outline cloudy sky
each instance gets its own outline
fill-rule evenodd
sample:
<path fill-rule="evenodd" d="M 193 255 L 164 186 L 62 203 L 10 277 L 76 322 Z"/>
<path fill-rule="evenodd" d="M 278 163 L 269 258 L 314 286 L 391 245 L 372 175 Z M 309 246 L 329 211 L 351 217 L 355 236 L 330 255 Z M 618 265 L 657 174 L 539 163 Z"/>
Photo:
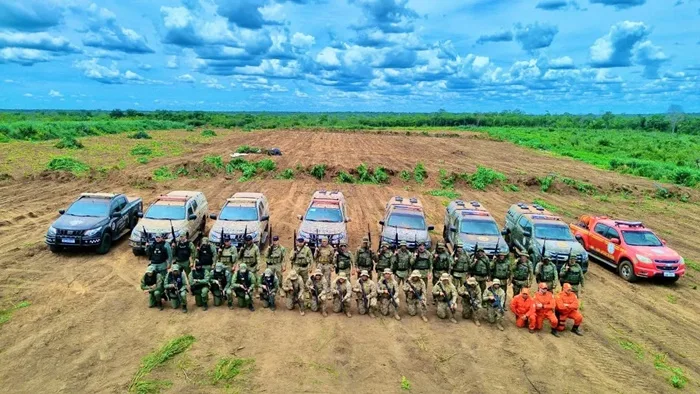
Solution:
<path fill-rule="evenodd" d="M 312 111 L 494 111 L 518 109 L 534 113 L 661 112 L 678 103 L 687 111 L 700 112 L 700 0 L 98 0 L 0 0 L 0 109 L 152 109 Z"/>

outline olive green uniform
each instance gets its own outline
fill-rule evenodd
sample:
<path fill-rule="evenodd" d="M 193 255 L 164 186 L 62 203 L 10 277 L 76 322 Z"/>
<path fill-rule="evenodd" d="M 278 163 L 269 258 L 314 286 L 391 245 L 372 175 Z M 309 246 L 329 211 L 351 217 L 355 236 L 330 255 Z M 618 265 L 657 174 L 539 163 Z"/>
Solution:
<path fill-rule="evenodd" d="M 358 248 L 355 254 L 355 264 L 358 271 L 367 270 L 369 275 L 369 279 L 372 279 L 373 274 L 374 262 L 376 258 L 374 252 L 368 247 L 362 247 Z M 358 276 L 359 278 L 359 271 Z"/>
<path fill-rule="evenodd" d="M 329 284 L 331 281 L 331 274 L 334 269 L 333 263 L 333 259 L 335 254 L 335 249 L 329 245 L 324 246 L 320 246 L 316 249 L 315 254 L 315 258 L 316 268 L 321 270 L 324 277 Z"/>
<path fill-rule="evenodd" d="M 452 267 L 451 274 L 453 278 L 453 284 L 459 289 L 460 286 L 462 286 L 468 275 L 469 270 L 469 266 L 471 262 L 471 258 L 466 252 L 462 251 L 457 251 L 454 257 L 454 263 Z"/>
<path fill-rule="evenodd" d="M 439 280 L 440 276 L 444 273 L 450 273 L 453 263 L 453 259 L 445 249 L 435 254 L 433 261 L 432 272 L 432 285 L 434 286 Z"/>
<path fill-rule="evenodd" d="M 280 245 L 274 245 L 274 244 L 268 248 L 266 259 L 266 267 L 272 270 L 273 274 L 277 277 L 278 283 L 282 283 L 282 269 L 285 263 L 286 255 L 286 248 Z"/>
<path fill-rule="evenodd" d="M 462 300 L 462 317 L 465 319 L 472 319 L 478 326 L 479 322 L 479 316 L 482 306 L 482 294 L 477 282 L 473 286 L 463 282 L 458 289 L 458 294 Z"/>
<path fill-rule="evenodd" d="M 280 283 L 277 277 L 274 274 L 269 277 L 263 275 L 260 279 L 260 288 L 261 286 L 260 298 L 262 302 L 264 307 L 270 308 L 275 311 L 276 305 L 275 295 L 278 293 Z"/>
<path fill-rule="evenodd" d="M 216 265 L 218 258 L 218 254 L 215 245 L 212 243 L 202 243 L 197 250 L 196 256 L 196 260 L 202 265 L 205 270 L 210 271 Z"/>
<path fill-rule="evenodd" d="M 211 270 L 209 271 L 203 268 L 199 269 L 196 268 L 190 272 L 189 279 L 191 290 L 195 298 L 196 305 L 200 307 L 207 308 L 211 277 Z"/>
<path fill-rule="evenodd" d="M 410 316 L 415 316 L 420 311 L 421 318 L 425 318 L 427 310 L 427 303 L 426 299 L 427 293 L 425 281 L 419 278 L 415 281 L 407 278 L 403 286 L 406 297 L 407 309 Z"/>
<path fill-rule="evenodd" d="M 504 305 L 506 305 L 507 291 L 508 285 L 511 279 L 512 269 L 512 263 L 508 257 L 507 257 L 502 260 L 499 259 L 499 256 L 495 256 L 491 262 L 489 271 L 491 279 L 499 279 L 501 283 L 501 287 L 504 291 L 506 295 L 506 299 L 504 299 Z M 515 296 L 518 293 L 514 293 Z"/>
<path fill-rule="evenodd" d="M 232 272 L 236 263 L 238 259 L 238 252 L 237 247 L 232 244 L 228 247 L 224 246 L 220 251 L 218 261 L 222 263 Z"/>
<path fill-rule="evenodd" d="M 183 243 L 178 241 L 173 247 L 173 256 L 175 263 L 179 265 L 181 269 L 188 275 L 189 275 L 193 261 L 196 255 L 196 248 L 193 242 L 187 241 Z"/>
<path fill-rule="evenodd" d="M 382 275 L 383 271 L 388 268 L 391 269 L 392 267 L 392 262 L 394 254 L 391 250 L 387 249 L 380 252 L 377 257 L 377 263 L 374 270 L 378 273 L 378 277 Z"/>
<path fill-rule="evenodd" d="M 377 286 L 369 277 L 366 281 L 359 278 L 353 290 L 356 295 L 357 306 L 359 315 L 370 314 L 373 318 L 377 307 Z"/>
<path fill-rule="evenodd" d="M 310 249 L 306 244 L 298 251 L 293 253 L 292 258 L 292 268 L 297 271 L 297 273 L 301 278 L 303 283 L 307 282 L 309 275 L 309 271 L 312 267 L 313 263 L 313 255 Z"/>
<path fill-rule="evenodd" d="M 393 278 L 386 280 L 388 279 L 382 277 L 378 280 L 377 284 L 379 311 L 384 316 L 392 315 L 398 318 L 398 308 L 400 303 L 398 293 L 398 284 Z"/>
<path fill-rule="evenodd" d="M 394 273 L 399 284 L 403 284 L 407 279 L 410 272 L 411 268 L 412 253 L 407 249 L 400 249 L 394 253 L 392 261 L 392 270 Z"/>
<path fill-rule="evenodd" d="M 350 299 L 352 295 L 352 288 L 350 283 L 347 277 L 341 284 L 341 277 L 335 277 L 331 291 L 333 295 L 333 312 L 338 313 L 343 312 L 349 317 L 351 316 L 350 309 Z"/>
<path fill-rule="evenodd" d="M 574 263 L 573 265 L 569 266 L 568 264 L 563 266 L 559 274 L 560 284 L 563 286 L 564 283 L 569 283 L 572 287 L 572 291 L 580 298 L 579 294 L 579 290 L 584 284 L 584 275 L 583 271 L 581 267 L 578 263 Z"/>
<path fill-rule="evenodd" d="M 260 257 L 260 253 L 258 245 L 255 243 L 251 243 L 243 246 L 239 252 L 239 263 L 243 263 L 247 265 L 247 269 L 252 275 L 255 283 L 258 283 L 258 264 Z"/>
<path fill-rule="evenodd" d="M 503 319 L 505 312 L 505 297 L 506 295 L 504 290 L 501 286 L 497 289 L 490 285 L 483 293 L 482 299 L 486 307 L 488 321 L 491 323 L 496 323 L 500 325 Z M 491 299 L 492 296 L 495 299 Z"/>
<path fill-rule="evenodd" d="M 162 275 L 166 275 L 171 266 L 173 257 L 171 245 L 164 241 L 163 241 L 159 243 L 156 242 L 150 243 L 146 249 L 146 255 L 150 261 L 150 265 L 154 266 L 156 272 Z"/>
<path fill-rule="evenodd" d="M 145 291 L 148 290 L 149 292 L 149 307 L 161 306 L 163 294 L 163 276 L 159 273 L 153 272 L 149 275 L 148 273 L 144 274 L 141 280 L 141 289 Z"/>
<path fill-rule="evenodd" d="M 350 251 L 339 251 L 335 257 L 335 268 L 336 274 L 343 272 L 345 273 L 348 279 L 347 280 L 351 277 L 351 273 L 355 266 L 354 264 L 353 257 Z"/>
<path fill-rule="evenodd" d="M 549 261 L 546 262 L 542 261 L 536 265 L 535 272 L 535 277 L 538 283 L 542 283 L 543 282 L 547 284 L 549 290 L 553 292 L 556 287 L 556 285 L 559 281 L 559 275 L 556 266 L 553 262 Z"/>
<path fill-rule="evenodd" d="M 232 306 L 232 292 L 231 288 L 232 282 L 232 275 L 228 268 L 226 268 L 220 271 L 213 270 L 211 274 L 211 284 L 210 288 L 214 301 L 214 305 L 218 306 L 222 305 L 224 299 L 226 299 L 229 306 Z"/>
<path fill-rule="evenodd" d="M 256 283 L 254 274 L 248 270 L 244 273 L 240 270 L 233 274 L 233 281 L 232 287 L 236 295 L 238 306 L 242 308 L 246 307 L 251 310 L 254 310 L 253 305 L 253 294 Z"/>
<path fill-rule="evenodd" d="M 327 312 L 327 307 L 326 303 L 327 295 L 330 291 L 329 288 L 329 284 L 326 280 L 325 276 L 321 276 L 320 280 L 316 278 L 315 274 L 309 277 L 306 283 L 307 289 L 311 295 L 310 309 L 314 312 L 318 312 L 319 310 L 325 315 Z"/>
<path fill-rule="evenodd" d="M 301 312 L 303 312 L 305 307 L 303 299 L 304 297 L 304 283 L 302 277 L 298 274 L 295 279 L 292 279 L 290 274 L 285 280 L 283 286 L 283 290 L 285 293 L 286 298 L 285 301 L 285 305 L 288 310 L 294 309 L 294 305 L 298 304 Z"/>
<path fill-rule="evenodd" d="M 532 280 L 534 277 L 531 263 L 528 261 L 522 262 L 518 260 L 512 270 L 512 279 L 513 297 L 517 296 L 520 292 L 522 288 L 531 286 Z"/>
<path fill-rule="evenodd" d="M 433 264 L 433 255 L 427 249 L 422 252 L 418 251 L 412 256 L 411 263 L 411 269 L 419 271 L 421 275 L 421 279 L 427 283 L 428 274 L 432 268 Z"/>
<path fill-rule="evenodd" d="M 478 281 L 481 292 L 485 291 L 489 273 L 490 263 L 487 256 L 484 256 L 480 258 L 473 258 L 469 273 Z"/>
<path fill-rule="evenodd" d="M 187 311 L 187 293 L 188 279 L 184 272 L 180 272 L 176 273 L 172 271 L 166 275 L 165 288 L 166 293 L 171 302 L 172 307 L 175 308 L 182 307 L 183 311 Z"/>

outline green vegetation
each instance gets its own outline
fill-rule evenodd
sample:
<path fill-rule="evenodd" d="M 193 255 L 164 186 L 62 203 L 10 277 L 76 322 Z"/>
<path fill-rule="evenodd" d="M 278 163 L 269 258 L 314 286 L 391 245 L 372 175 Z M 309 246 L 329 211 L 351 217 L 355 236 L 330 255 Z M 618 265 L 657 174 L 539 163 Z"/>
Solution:
<path fill-rule="evenodd" d="M 337 176 L 338 182 L 343 183 L 356 183 L 356 179 L 351 175 L 348 173 L 344 171 L 340 171 Z"/>
<path fill-rule="evenodd" d="M 409 182 L 412 177 L 412 173 L 406 170 L 402 170 L 400 174 L 400 179 L 405 182 Z"/>
<path fill-rule="evenodd" d="M 492 169 L 486 167 L 478 166 L 476 172 L 469 177 L 469 182 L 472 186 L 475 189 L 483 191 L 487 189 L 485 188 L 493 183 L 506 181 L 507 179 L 505 175 Z"/>
<path fill-rule="evenodd" d="M 691 260 L 685 259 L 685 264 L 691 269 L 692 269 L 696 271 L 700 271 L 700 264 L 696 262 Z"/>
<path fill-rule="evenodd" d="M 404 376 L 402 376 L 401 379 L 401 389 L 405 391 L 410 391 L 411 389 L 411 384 L 409 380 Z"/>
<path fill-rule="evenodd" d="M 82 149 L 85 147 L 84 146 L 79 140 L 72 136 L 66 136 L 61 138 L 59 142 L 55 144 L 55 147 L 59 149 Z"/>
<path fill-rule="evenodd" d="M 153 173 L 152 179 L 156 181 L 164 181 L 176 179 L 177 177 L 168 167 L 164 166 L 157 168 Z"/>
<path fill-rule="evenodd" d="M 75 175 L 80 175 L 85 173 L 89 171 L 90 167 L 86 164 L 74 158 L 66 156 L 53 157 L 50 162 L 47 164 L 46 169 L 53 171 L 67 171 L 72 173 Z"/>
<path fill-rule="evenodd" d="M 671 374 L 667 376 L 667 381 L 675 388 L 680 389 L 684 388 L 688 381 L 687 377 L 685 375 L 683 370 L 679 367 L 672 367 L 668 365 L 666 361 L 667 355 L 665 354 L 656 354 L 655 356 L 654 365 L 657 370 L 664 371 Z"/>
<path fill-rule="evenodd" d="M 236 153 L 260 153 L 262 150 L 262 148 L 247 146 L 249 145 L 242 145 L 244 146 L 240 146 L 236 149 Z"/>
<path fill-rule="evenodd" d="M 206 129 L 201 132 L 201 136 L 206 137 L 213 137 L 217 136 L 216 132 L 212 131 L 214 130 Z"/>
<path fill-rule="evenodd" d="M 457 192 L 453 189 L 435 189 L 427 192 L 428 195 L 439 197 L 444 197 L 450 199 L 455 199 L 460 197 L 460 193 Z"/>
<path fill-rule="evenodd" d="M 563 183 L 576 189 L 581 193 L 588 194 L 594 194 L 596 190 L 592 184 L 565 177 L 562 177 L 561 180 Z"/>
<path fill-rule="evenodd" d="M 135 139 L 152 139 L 152 137 L 145 131 L 141 130 L 137 132 L 130 135 L 129 136 L 128 138 Z"/>
<path fill-rule="evenodd" d="M 383 167 L 377 167 L 376 166 L 374 170 L 370 170 L 365 163 L 363 163 L 357 167 L 357 182 L 360 183 L 372 184 L 387 183 L 389 179 L 389 176 L 386 171 Z"/>
<path fill-rule="evenodd" d="M 319 180 L 321 180 L 325 177 L 326 169 L 326 165 L 324 164 L 319 164 L 321 165 L 317 165 L 313 166 L 310 172 L 311 175 Z"/>
<path fill-rule="evenodd" d="M 540 183 L 540 190 L 543 192 L 548 192 L 554 182 L 556 178 L 556 174 L 551 174 L 544 177 L 538 178 L 538 179 Z"/>
<path fill-rule="evenodd" d="M 645 354 L 644 349 L 638 344 L 628 340 L 622 339 L 618 341 L 618 342 L 621 347 L 626 350 L 633 351 L 636 355 L 637 359 L 643 359 Z"/>
<path fill-rule="evenodd" d="M 147 146 L 142 145 L 138 145 L 131 149 L 130 154 L 136 156 L 149 156 L 153 154 L 153 149 Z"/>
<path fill-rule="evenodd" d="M 231 160 L 229 163 L 224 166 L 222 161 L 221 166 L 215 168 L 224 168 L 227 174 L 232 174 L 238 171 L 242 171 L 242 176 L 237 180 L 240 182 L 245 182 L 251 179 L 260 172 L 265 172 L 274 171 L 276 168 L 276 163 L 270 159 L 265 159 L 255 162 L 249 162 L 242 158 L 238 157 Z"/>
<path fill-rule="evenodd" d="M 173 339 L 159 349 L 149 354 L 142 359 L 140 367 L 130 383 L 128 390 L 135 393 L 138 386 L 143 390 L 148 389 L 156 390 L 154 391 L 137 391 L 141 393 L 159 392 L 160 388 L 169 386 L 167 382 L 149 381 L 143 379 L 153 370 L 171 359 L 177 355 L 185 351 L 195 342 L 195 338 L 190 335 L 186 335 Z M 138 382 L 142 382 L 140 386 Z"/>
<path fill-rule="evenodd" d="M 228 358 L 223 358 L 219 360 L 211 374 L 212 383 L 216 384 L 222 381 L 230 385 L 237 377 L 250 371 L 253 367 L 254 363 L 254 359 L 243 359 L 230 357 Z"/>
<path fill-rule="evenodd" d="M 149 159 L 148 158 L 144 156 L 141 156 L 136 159 L 137 163 L 142 164 L 147 164 L 149 163 Z"/>
<path fill-rule="evenodd" d="M 0 310 L 0 326 L 10 321 L 13 313 L 17 310 L 28 307 L 32 304 L 28 301 L 22 301 L 6 309 Z"/>
<path fill-rule="evenodd" d="M 171 387 L 173 383 L 171 381 L 163 380 L 139 380 L 132 386 L 131 391 L 137 394 L 155 394 L 159 393 L 163 390 L 167 389 Z"/>
<path fill-rule="evenodd" d="M 672 304 L 676 304 L 678 300 L 678 298 L 677 296 L 672 294 L 668 294 L 667 297 L 667 301 Z"/>
<path fill-rule="evenodd" d="M 517 185 L 513 184 L 508 184 L 503 186 L 503 190 L 507 192 L 516 192 L 520 191 L 520 189 Z"/>
<path fill-rule="evenodd" d="M 547 210 L 551 211 L 551 212 L 555 213 L 559 212 L 559 208 L 554 205 L 547 202 L 541 199 L 535 199 L 534 198 L 533 203 L 539 205 Z"/>
<path fill-rule="evenodd" d="M 269 159 L 262 159 L 257 162 L 256 163 L 256 167 L 264 171 L 274 171 L 276 168 L 276 164 L 273 160 L 268 158 Z"/>
<path fill-rule="evenodd" d="M 219 156 L 209 155 L 211 156 L 205 156 L 202 161 L 204 165 L 208 165 L 216 169 L 224 169 L 224 163 L 222 158 L 219 154 Z"/>
<path fill-rule="evenodd" d="M 281 172 L 276 178 L 277 179 L 283 179 L 287 180 L 295 178 L 294 177 L 294 170 L 288 168 Z"/>
<path fill-rule="evenodd" d="M 418 162 L 414 168 L 413 173 L 413 177 L 416 182 L 421 183 L 427 178 L 427 172 L 423 164 L 423 163 Z"/>

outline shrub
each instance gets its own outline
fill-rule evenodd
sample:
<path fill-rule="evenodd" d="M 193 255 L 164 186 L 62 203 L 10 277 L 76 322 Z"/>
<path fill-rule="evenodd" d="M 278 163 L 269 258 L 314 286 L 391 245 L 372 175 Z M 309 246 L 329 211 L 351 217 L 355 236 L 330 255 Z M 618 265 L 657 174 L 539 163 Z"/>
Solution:
<path fill-rule="evenodd" d="M 149 160 L 148 158 L 144 156 L 141 156 L 137 158 L 137 163 L 142 164 L 146 164 L 150 161 Z"/>
<path fill-rule="evenodd" d="M 212 131 L 214 130 L 206 129 L 201 132 L 201 136 L 206 137 L 213 137 L 217 136 L 216 132 Z"/>
<path fill-rule="evenodd" d="M 176 179 L 177 177 L 168 167 L 164 166 L 157 168 L 153 173 L 152 179 L 156 181 L 164 181 Z"/>
<path fill-rule="evenodd" d="M 540 182 L 540 188 L 542 192 L 546 192 L 550 189 L 556 178 L 556 174 L 550 174 L 550 175 L 538 179 Z"/>
<path fill-rule="evenodd" d="M 236 153 L 259 153 L 263 150 L 261 148 L 253 147 L 246 145 L 242 145 L 244 146 L 240 146 L 236 149 Z"/>
<path fill-rule="evenodd" d="M 439 181 L 442 188 L 443 189 L 453 189 L 456 180 L 456 176 L 453 174 L 447 174 L 446 170 L 440 168 L 439 173 Z"/>
<path fill-rule="evenodd" d="M 520 190 L 518 186 L 514 184 L 503 185 L 503 190 L 509 192 L 517 192 Z"/>
<path fill-rule="evenodd" d="M 421 183 L 427 178 L 427 172 L 423 164 L 419 162 L 420 163 L 417 163 L 413 171 L 413 176 L 416 182 Z"/>
<path fill-rule="evenodd" d="M 61 149 L 83 149 L 84 145 L 77 139 L 73 137 L 69 136 L 70 137 L 63 137 L 55 146 L 56 148 Z"/>
<path fill-rule="evenodd" d="M 128 138 L 135 139 L 152 139 L 152 138 L 146 131 L 140 130 L 128 136 Z"/>
<path fill-rule="evenodd" d="M 295 178 L 294 177 L 294 172 L 293 170 L 288 168 L 289 169 L 286 169 L 277 176 L 276 179 L 286 179 L 286 180 Z"/>
<path fill-rule="evenodd" d="M 374 170 L 374 176 L 376 183 L 388 183 L 389 179 L 389 176 L 383 167 L 376 167 Z"/>
<path fill-rule="evenodd" d="M 338 175 L 338 182 L 343 183 L 355 183 L 356 181 L 354 177 L 348 173 L 344 171 L 340 171 Z"/>
<path fill-rule="evenodd" d="M 326 165 L 324 164 L 319 164 L 321 165 L 317 165 L 313 166 L 310 172 L 311 175 L 319 180 L 322 180 L 325 176 L 326 169 Z"/>
<path fill-rule="evenodd" d="M 445 197 L 451 199 L 455 199 L 459 197 L 460 197 L 460 193 L 457 192 L 453 189 L 436 189 L 428 191 L 430 192 L 427 193 L 432 196 L 441 197 Z"/>
<path fill-rule="evenodd" d="M 410 172 L 406 170 L 402 170 L 399 177 L 401 177 L 399 178 L 405 182 L 408 182 L 411 178 L 412 176 Z"/>
<path fill-rule="evenodd" d="M 153 154 L 153 149 L 147 146 L 139 145 L 137 146 L 136 146 L 130 151 L 131 155 L 138 156 L 149 156 Z"/>
<path fill-rule="evenodd" d="M 204 164 L 209 165 L 217 169 L 223 169 L 224 167 L 224 163 L 222 158 L 219 154 L 219 156 L 209 155 L 211 156 L 206 156 L 202 159 Z"/>
<path fill-rule="evenodd" d="M 473 188 L 484 191 L 486 187 L 496 182 L 502 182 L 507 180 L 505 175 L 492 169 L 486 167 L 478 166 L 476 172 L 470 176 L 469 181 Z"/>
<path fill-rule="evenodd" d="M 256 167 L 264 171 L 274 171 L 276 168 L 276 164 L 273 160 L 269 159 L 263 159 L 255 163 Z"/>
<path fill-rule="evenodd" d="M 67 171 L 77 175 L 90 171 L 90 167 L 86 164 L 74 158 L 66 156 L 59 156 L 51 159 L 46 168 L 52 171 Z"/>

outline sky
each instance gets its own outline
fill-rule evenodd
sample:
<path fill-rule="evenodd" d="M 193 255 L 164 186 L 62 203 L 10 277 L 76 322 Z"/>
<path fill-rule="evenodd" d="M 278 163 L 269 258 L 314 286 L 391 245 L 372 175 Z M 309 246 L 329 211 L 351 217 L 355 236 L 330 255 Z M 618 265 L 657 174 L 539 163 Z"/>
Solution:
<path fill-rule="evenodd" d="M 599 113 L 607 111 L 622 113 L 664 112 L 672 105 L 679 105 L 687 112 L 700 112 L 700 0 L 147 0 L 0 0 L 0 109 L 100 109 L 246 111 L 307 111 L 472 112 L 519 110 L 531 113 Z"/>

